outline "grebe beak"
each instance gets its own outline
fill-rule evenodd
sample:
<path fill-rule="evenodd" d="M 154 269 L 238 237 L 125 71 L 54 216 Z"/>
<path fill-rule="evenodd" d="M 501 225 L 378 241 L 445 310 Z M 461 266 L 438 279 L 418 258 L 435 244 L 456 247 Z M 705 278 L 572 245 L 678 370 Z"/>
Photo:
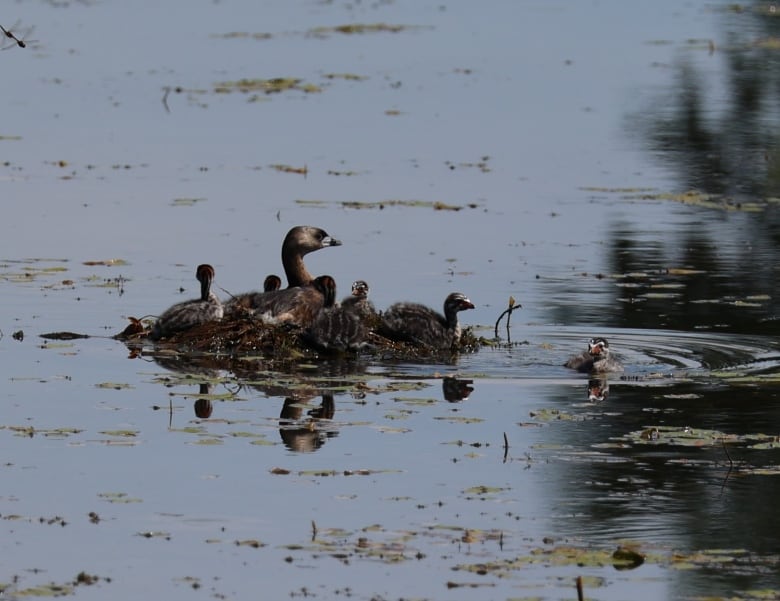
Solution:
<path fill-rule="evenodd" d="M 338 246 L 343 245 L 341 241 L 330 236 L 327 236 L 322 239 L 322 245 L 326 247 L 329 246 Z"/>

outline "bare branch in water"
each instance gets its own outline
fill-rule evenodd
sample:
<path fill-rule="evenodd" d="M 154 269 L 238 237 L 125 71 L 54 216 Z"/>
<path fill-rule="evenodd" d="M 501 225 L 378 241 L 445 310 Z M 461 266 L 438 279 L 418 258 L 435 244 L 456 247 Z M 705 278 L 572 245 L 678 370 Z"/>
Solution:
<path fill-rule="evenodd" d="M 506 328 L 507 334 L 507 338 L 510 339 L 510 324 L 511 314 L 515 309 L 522 308 L 521 304 L 516 302 L 513 296 L 509 296 L 508 308 L 503 311 L 497 320 L 495 325 L 494 332 L 495 338 L 498 339 L 499 337 L 498 332 L 498 328 L 501 321 L 506 314 L 507 317 Z"/>

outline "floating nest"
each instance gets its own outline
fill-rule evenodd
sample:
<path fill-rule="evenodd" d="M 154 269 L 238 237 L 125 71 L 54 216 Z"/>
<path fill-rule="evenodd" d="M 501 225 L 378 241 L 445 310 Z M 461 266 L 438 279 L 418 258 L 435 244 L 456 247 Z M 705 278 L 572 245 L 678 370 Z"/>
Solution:
<path fill-rule="evenodd" d="M 181 353 L 203 353 L 229 355 L 260 355 L 277 359 L 293 359 L 305 357 L 366 355 L 387 359 L 404 360 L 443 359 L 462 352 L 471 353 L 488 344 L 483 338 L 474 336 L 470 328 L 465 328 L 458 344 L 446 350 L 415 346 L 410 344 L 392 341 L 372 331 L 368 331 L 364 346 L 358 351 L 325 350 L 316 348 L 307 341 L 301 328 L 287 325 L 271 325 L 248 317 L 230 320 L 205 323 L 161 340 L 152 342 L 149 336 L 151 330 L 140 320 L 130 317 L 131 323 L 114 338 L 130 344 L 153 344 L 158 347 L 175 350 Z"/>

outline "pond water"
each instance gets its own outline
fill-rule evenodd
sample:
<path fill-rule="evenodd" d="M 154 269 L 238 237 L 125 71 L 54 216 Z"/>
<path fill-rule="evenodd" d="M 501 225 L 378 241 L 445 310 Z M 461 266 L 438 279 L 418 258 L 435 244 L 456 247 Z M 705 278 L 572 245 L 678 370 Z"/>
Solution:
<path fill-rule="evenodd" d="M 778 215 L 777 12 L 771 3 L 491 2 L 145 2 L 24 0 L 3 8 L 0 23 L 27 44 L 1 50 L 0 189 L 6 210 L 0 280 L 5 300 L 0 343 L 3 418 L 0 422 L 0 599 L 73 593 L 81 598 L 159 598 L 574 599 L 579 576 L 588 599 L 767 598 L 780 590 L 777 511 L 780 346 L 778 335 Z M 145 346 L 140 353 L 111 338 L 133 317 L 156 315 L 174 302 L 196 295 L 195 265 L 214 264 L 220 295 L 258 288 L 267 273 L 280 272 L 279 245 L 289 227 L 304 223 L 321 226 L 344 244 L 306 256 L 311 272 L 333 274 L 344 294 L 354 279 L 367 279 L 377 308 L 408 299 L 439 307 L 449 291 L 462 290 L 476 305 L 461 321 L 488 340 L 511 295 L 523 305 L 498 326 L 499 342 L 448 360 L 402 361 L 369 356 L 290 363 L 259 357 L 182 356 Z M 598 382 L 561 366 L 596 335 L 608 337 L 626 372 Z M 87 339 L 54 342 L 39 335 L 62 330 L 89 334 Z"/>

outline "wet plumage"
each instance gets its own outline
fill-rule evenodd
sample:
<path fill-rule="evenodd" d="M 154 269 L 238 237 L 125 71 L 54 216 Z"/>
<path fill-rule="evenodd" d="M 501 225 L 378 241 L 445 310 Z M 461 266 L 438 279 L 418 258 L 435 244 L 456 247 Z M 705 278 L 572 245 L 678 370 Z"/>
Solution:
<path fill-rule="evenodd" d="M 326 282 L 334 280 L 329 275 L 323 275 L 316 278 L 306 285 L 269 292 L 254 298 L 255 303 L 252 307 L 255 316 L 259 316 L 264 322 L 276 324 L 283 323 L 304 327 L 311 325 L 323 309 L 334 304 L 336 298 L 331 296 Z"/>
<path fill-rule="evenodd" d="M 347 299 L 339 306 L 335 306 L 336 288 L 335 281 L 331 277 L 318 284 L 323 287 L 323 292 L 325 296 L 325 308 L 303 335 L 304 340 L 319 350 L 343 352 L 348 351 L 356 351 L 367 346 L 369 332 L 364 322 L 362 311 L 365 307 L 352 304 L 344 304 Z M 353 294 L 356 287 L 353 283 Z M 367 294 L 367 284 L 364 292 Z"/>
<path fill-rule="evenodd" d="M 582 373 L 596 373 L 615 372 L 624 370 L 622 364 L 613 357 L 610 356 L 609 343 L 605 338 L 599 337 L 591 339 L 588 343 L 588 349 L 577 355 L 570 357 L 563 366 L 574 369 Z"/>
<path fill-rule="evenodd" d="M 153 340 L 168 337 L 174 334 L 204 323 L 221 319 L 224 313 L 222 303 L 214 293 L 209 290 L 215 275 L 213 267 L 204 263 L 196 269 L 196 277 L 201 285 L 201 293 L 200 298 L 186 301 L 173 305 L 162 314 L 154 324 L 150 335 Z"/>
<path fill-rule="evenodd" d="M 448 295 L 444 303 L 444 316 L 432 309 L 420 304 L 403 302 L 392 305 L 380 316 L 379 333 L 389 339 L 437 349 L 449 349 L 460 340 L 461 329 L 458 318 L 458 311 L 474 308 L 474 304 L 462 293 L 455 292 Z"/>
<path fill-rule="evenodd" d="M 335 282 L 331 276 L 324 275 L 316 278 L 308 285 L 273 291 L 252 297 L 254 302 L 251 308 L 255 316 L 259 316 L 264 322 L 276 324 L 284 323 L 308 328 L 313 323 L 324 308 L 335 305 Z"/>

